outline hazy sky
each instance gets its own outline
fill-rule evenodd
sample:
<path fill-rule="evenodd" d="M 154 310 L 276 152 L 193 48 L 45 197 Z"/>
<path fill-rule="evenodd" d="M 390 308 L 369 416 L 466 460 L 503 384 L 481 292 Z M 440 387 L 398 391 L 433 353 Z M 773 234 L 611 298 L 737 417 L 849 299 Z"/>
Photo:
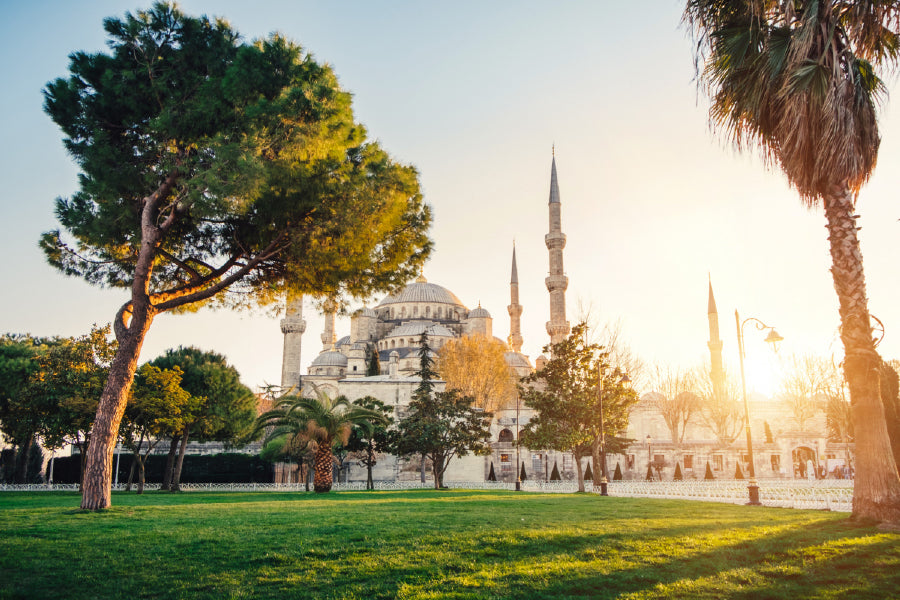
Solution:
<path fill-rule="evenodd" d="M 683 2 L 659 0 L 652 2 L 237 2 L 192 0 L 180 3 L 186 13 L 224 16 L 248 41 L 277 29 L 335 68 L 343 86 L 354 94 L 356 116 L 393 156 L 418 167 L 426 199 L 434 209 L 435 254 L 424 270 L 427 278 L 452 290 L 470 309 L 480 304 L 494 316 L 494 335 L 507 338 L 511 248 L 516 239 L 525 353 L 535 358 L 546 343 L 548 254 L 545 245 L 551 150 L 555 143 L 562 205 L 569 320 L 574 324 L 586 306 L 599 321 L 620 321 L 623 339 L 650 364 L 689 366 L 707 359 L 707 276 L 711 275 L 719 309 L 726 364 L 737 362 L 734 309 L 773 324 L 786 339 L 779 357 L 795 353 L 839 354 L 837 302 L 829 270 L 830 264 L 823 211 L 806 211 L 779 172 L 768 172 L 757 158 L 736 154 L 708 130 L 705 99 L 695 91 L 690 40 L 679 25 Z M 113 1 L 4 3 L 0 21 L 3 92 L 0 96 L 1 260 L 0 331 L 78 336 L 95 323 L 108 323 L 126 296 L 124 290 L 103 290 L 63 276 L 47 266 L 36 244 L 40 233 L 56 227 L 52 200 L 75 192 L 77 170 L 62 148 L 60 131 L 42 111 L 41 87 L 66 73 L 69 52 L 103 50 L 102 18 L 149 6 Z M 900 264 L 897 256 L 900 123 L 890 102 L 881 119 L 883 138 L 878 169 L 858 201 L 871 312 L 884 322 L 887 331 L 880 349 L 886 358 L 900 358 Z M 144 346 L 142 360 L 150 360 L 169 347 L 191 344 L 225 353 L 249 386 L 279 382 L 282 341 L 277 315 L 201 311 L 197 314 L 156 318 Z M 764 390 L 779 361 L 762 346 L 762 335 L 747 327 L 747 350 L 755 389 Z M 321 348 L 322 319 L 307 305 L 303 357 L 307 365 Z M 338 321 L 338 334 L 349 333 L 349 320 Z"/>

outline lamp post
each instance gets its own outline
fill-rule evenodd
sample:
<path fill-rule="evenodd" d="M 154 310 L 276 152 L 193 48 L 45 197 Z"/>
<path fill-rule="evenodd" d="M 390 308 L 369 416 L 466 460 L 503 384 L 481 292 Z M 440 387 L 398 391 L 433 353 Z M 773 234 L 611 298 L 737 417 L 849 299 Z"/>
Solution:
<path fill-rule="evenodd" d="M 742 386 L 749 465 L 749 482 L 748 487 L 749 505 L 760 505 L 759 496 L 759 488 L 756 481 L 751 432 L 749 406 L 747 394 L 744 364 L 745 353 L 744 344 L 743 327 L 749 322 L 753 322 L 759 331 L 769 331 L 765 341 L 772 344 L 777 352 L 777 343 L 783 340 L 774 328 L 767 325 L 757 318 L 750 317 L 741 322 L 737 309 L 735 314 Z"/>
<path fill-rule="evenodd" d="M 646 437 L 648 448 L 648 473 L 651 473 L 652 478 L 652 461 L 651 446 L 652 438 L 649 433 Z"/>
<path fill-rule="evenodd" d="M 519 413 L 520 405 L 520 400 L 518 392 L 516 394 L 516 476 L 515 491 L 521 491 L 520 466 L 520 421 Z"/>
<path fill-rule="evenodd" d="M 603 376 L 602 361 L 598 359 L 597 366 L 598 383 L 597 388 L 598 403 L 600 415 L 600 452 L 602 457 L 600 486 L 601 488 L 600 496 L 608 496 L 608 472 L 605 448 L 605 419 L 603 403 Z M 626 386 L 632 382 L 627 373 L 621 375 L 618 382 Z M 619 372 L 617 367 L 616 373 Z"/>

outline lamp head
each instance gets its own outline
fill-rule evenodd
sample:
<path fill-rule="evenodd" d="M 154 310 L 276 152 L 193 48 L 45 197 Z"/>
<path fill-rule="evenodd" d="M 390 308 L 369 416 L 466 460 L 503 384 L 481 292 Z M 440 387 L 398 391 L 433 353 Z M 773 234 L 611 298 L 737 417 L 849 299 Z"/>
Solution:
<path fill-rule="evenodd" d="M 773 349 L 777 354 L 778 347 L 778 343 L 784 339 L 773 327 L 769 332 L 765 340 L 766 343 L 772 344 Z"/>
<path fill-rule="evenodd" d="M 630 377 L 629 377 L 627 373 L 623 373 L 620 379 L 620 383 L 626 388 L 630 388 L 632 383 L 632 381 Z"/>

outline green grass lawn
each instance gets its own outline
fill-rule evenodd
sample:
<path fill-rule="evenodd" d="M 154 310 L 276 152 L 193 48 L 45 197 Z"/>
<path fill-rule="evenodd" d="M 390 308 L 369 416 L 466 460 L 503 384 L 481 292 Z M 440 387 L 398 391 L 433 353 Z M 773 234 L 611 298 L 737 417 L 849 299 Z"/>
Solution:
<path fill-rule="evenodd" d="M 0 598 L 198 598 L 724 598 L 900 598 L 900 535 L 850 523 L 846 514 L 679 501 L 488 491 L 406 491 L 402 492 L 347 492 L 317 496 L 298 493 L 184 493 L 113 494 L 114 508 L 97 514 L 78 510 L 79 496 L 69 493 L 0 493 Z"/>

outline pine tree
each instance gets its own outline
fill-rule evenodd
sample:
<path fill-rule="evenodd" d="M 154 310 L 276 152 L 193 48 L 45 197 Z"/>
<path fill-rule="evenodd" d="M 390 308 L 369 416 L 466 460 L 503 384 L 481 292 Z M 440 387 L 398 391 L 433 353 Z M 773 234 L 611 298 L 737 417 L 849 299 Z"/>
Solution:
<path fill-rule="evenodd" d="M 560 481 L 561 479 L 557 464 L 555 461 L 551 474 L 550 479 L 552 481 Z"/>
<path fill-rule="evenodd" d="M 614 481 L 621 481 L 623 478 L 622 472 L 621 470 L 620 463 L 617 462 L 613 478 Z"/>
<path fill-rule="evenodd" d="M 675 472 L 673 477 L 673 481 L 681 481 L 683 480 L 683 476 L 681 468 L 680 463 L 676 463 L 676 467 Z"/>
<path fill-rule="evenodd" d="M 706 469 L 705 473 L 704 480 L 714 480 L 715 478 L 709 462 L 707 461 Z"/>
<path fill-rule="evenodd" d="M 496 481 L 496 478 L 494 466 L 493 462 L 491 462 L 490 467 L 488 478 L 488 481 Z"/>
<path fill-rule="evenodd" d="M 519 480 L 523 482 L 527 480 L 527 478 L 524 460 L 521 465 L 520 475 Z"/>
<path fill-rule="evenodd" d="M 646 475 L 646 481 L 653 481 L 653 471 L 652 464 L 648 464 L 648 469 Z"/>
<path fill-rule="evenodd" d="M 588 464 L 583 477 L 584 481 L 589 481 L 593 480 L 593 474 L 591 469 L 591 465 L 589 462 Z"/>
<path fill-rule="evenodd" d="M 741 480 L 745 478 L 744 477 L 739 461 L 736 465 L 735 476 L 733 477 L 737 480 Z"/>

